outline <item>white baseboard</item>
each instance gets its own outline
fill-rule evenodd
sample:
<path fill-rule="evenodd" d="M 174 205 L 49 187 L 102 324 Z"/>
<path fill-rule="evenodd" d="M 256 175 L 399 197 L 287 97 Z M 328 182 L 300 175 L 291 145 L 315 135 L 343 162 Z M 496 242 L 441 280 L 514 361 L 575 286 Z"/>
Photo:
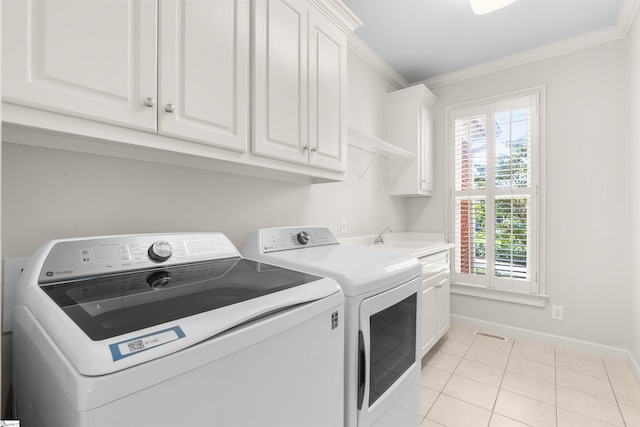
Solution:
<path fill-rule="evenodd" d="M 639 382 L 640 382 L 640 366 L 638 362 L 633 356 L 630 351 L 628 353 L 627 362 L 634 373 Z"/>
<path fill-rule="evenodd" d="M 622 360 L 627 360 L 630 365 L 635 364 L 635 368 L 636 377 L 640 378 L 637 362 L 634 360 L 629 350 L 595 343 L 562 336 L 544 333 L 476 319 L 457 315 L 451 315 L 451 319 L 452 325 L 462 325 L 476 328 L 488 332 L 498 333 L 510 337 L 528 339 L 556 346 L 562 346 L 576 350 L 600 355 L 606 357 Z"/>

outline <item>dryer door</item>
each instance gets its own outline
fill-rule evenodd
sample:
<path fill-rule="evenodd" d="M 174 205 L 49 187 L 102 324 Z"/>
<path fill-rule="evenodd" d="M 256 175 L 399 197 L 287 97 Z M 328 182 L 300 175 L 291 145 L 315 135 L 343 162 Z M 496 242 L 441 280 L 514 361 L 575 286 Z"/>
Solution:
<path fill-rule="evenodd" d="M 406 426 L 417 425 L 419 412 L 419 397 L 420 363 L 418 339 L 421 335 L 420 325 L 421 305 L 420 279 L 417 278 L 403 285 L 366 299 L 361 303 L 359 321 L 359 373 L 358 396 L 358 426 Z"/>

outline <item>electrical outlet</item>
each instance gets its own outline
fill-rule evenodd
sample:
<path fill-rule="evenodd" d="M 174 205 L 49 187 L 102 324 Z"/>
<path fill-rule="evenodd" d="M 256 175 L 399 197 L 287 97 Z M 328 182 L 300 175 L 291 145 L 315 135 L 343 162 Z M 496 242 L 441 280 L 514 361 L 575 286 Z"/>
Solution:
<path fill-rule="evenodd" d="M 563 307 L 558 305 L 552 305 L 552 319 L 559 320 L 563 320 Z"/>
<path fill-rule="evenodd" d="M 346 234 L 347 232 L 347 221 L 346 219 L 342 219 L 341 221 L 341 225 L 340 230 L 341 234 Z"/>

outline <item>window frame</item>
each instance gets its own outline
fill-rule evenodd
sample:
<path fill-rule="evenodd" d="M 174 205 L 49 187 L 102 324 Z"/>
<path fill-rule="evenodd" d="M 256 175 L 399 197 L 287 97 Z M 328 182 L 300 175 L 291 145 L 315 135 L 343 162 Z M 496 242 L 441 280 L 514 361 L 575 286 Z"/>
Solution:
<path fill-rule="evenodd" d="M 447 158 L 445 170 L 446 171 L 447 199 L 445 204 L 446 234 L 449 241 L 455 241 L 456 207 L 455 188 L 455 114 L 463 110 L 485 110 L 506 101 L 522 97 L 533 96 L 537 107 L 537 113 L 532 122 L 532 133 L 538 141 L 532 141 L 533 173 L 536 178 L 531 189 L 531 197 L 535 199 L 531 212 L 535 217 L 536 226 L 532 236 L 532 255 L 534 259 L 532 270 L 531 286 L 526 290 L 502 289 L 490 286 L 491 279 L 487 277 L 486 282 L 471 280 L 470 283 L 456 281 L 455 266 L 455 257 L 452 257 L 452 276 L 451 293 L 460 294 L 541 307 L 545 306 L 548 299 L 544 274 L 545 250 L 544 240 L 545 232 L 545 185 L 546 181 L 544 164 L 545 158 L 545 86 L 537 86 L 521 90 L 447 106 L 445 110 L 446 123 L 445 135 Z M 486 191 L 486 197 L 491 197 L 493 190 Z"/>

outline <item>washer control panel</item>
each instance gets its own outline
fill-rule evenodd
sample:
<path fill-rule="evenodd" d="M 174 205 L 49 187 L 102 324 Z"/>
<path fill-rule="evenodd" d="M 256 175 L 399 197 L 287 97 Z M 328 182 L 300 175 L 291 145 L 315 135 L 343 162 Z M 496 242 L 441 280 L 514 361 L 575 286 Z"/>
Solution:
<path fill-rule="evenodd" d="M 284 228 L 276 228 L 260 230 L 260 246 L 263 253 L 297 249 L 304 247 L 312 247 L 339 244 L 339 242 L 327 227 L 286 227 Z"/>
<path fill-rule="evenodd" d="M 39 284 L 45 284 L 100 275 L 193 262 L 228 258 L 241 256 L 234 246 L 223 233 L 194 233 L 190 234 L 142 235 L 127 235 L 103 238 L 92 238 L 76 240 L 64 240 L 54 241 L 48 253 L 39 277 Z"/>

